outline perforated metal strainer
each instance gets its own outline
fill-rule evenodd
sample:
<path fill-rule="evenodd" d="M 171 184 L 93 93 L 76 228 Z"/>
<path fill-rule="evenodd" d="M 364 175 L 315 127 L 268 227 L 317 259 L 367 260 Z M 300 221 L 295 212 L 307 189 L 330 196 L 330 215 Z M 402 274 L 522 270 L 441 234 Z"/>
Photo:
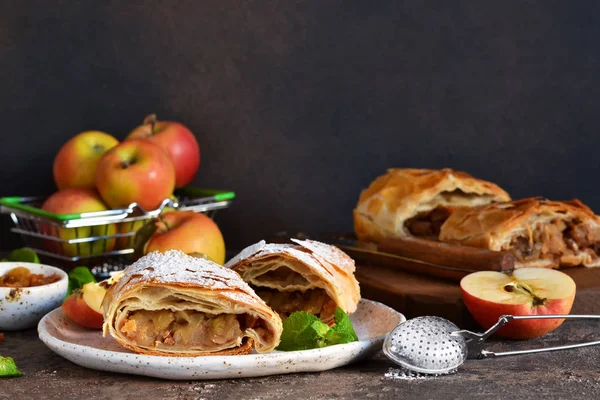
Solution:
<path fill-rule="evenodd" d="M 600 315 L 551 315 L 521 316 L 503 315 L 496 324 L 483 333 L 476 333 L 466 330 L 460 330 L 455 324 L 441 317 L 427 316 L 414 318 L 401 323 L 388 334 L 383 345 L 383 352 L 390 360 L 411 371 L 428 374 L 443 374 L 453 371 L 463 364 L 466 359 L 478 359 L 503 356 L 516 355 L 571 349 L 600 344 L 600 340 L 568 345 L 529 350 L 502 352 L 492 352 L 483 349 L 484 341 L 502 326 L 514 320 L 537 319 L 600 319 Z"/>

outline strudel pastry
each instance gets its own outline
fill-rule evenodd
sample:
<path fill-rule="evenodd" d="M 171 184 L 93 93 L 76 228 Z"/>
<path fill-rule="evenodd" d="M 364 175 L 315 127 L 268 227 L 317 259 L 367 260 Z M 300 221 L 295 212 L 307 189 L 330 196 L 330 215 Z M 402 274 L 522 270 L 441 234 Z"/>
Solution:
<path fill-rule="evenodd" d="M 295 244 L 268 244 L 263 241 L 248 247 L 230 261 L 225 266 L 239 273 L 265 302 L 284 319 L 295 311 L 305 311 L 318 316 L 324 323 L 333 324 L 335 310 L 338 306 L 349 314 L 355 311 L 360 297 L 360 290 L 358 282 L 354 277 L 355 267 L 354 260 L 336 247 L 312 240 L 303 240 L 291 239 Z"/>
<path fill-rule="evenodd" d="M 441 229 L 440 241 L 500 251 L 507 251 L 513 253 L 517 259 L 516 267 L 542 267 L 553 268 L 583 265 L 589 267 L 600 266 L 600 218 L 579 200 L 563 201 L 553 201 L 537 198 L 527 198 L 505 203 L 492 204 L 472 209 L 457 210 L 446 221 Z"/>
<path fill-rule="evenodd" d="M 446 168 L 440 170 L 418 169 L 389 169 L 387 173 L 376 178 L 360 195 L 358 203 L 353 211 L 355 233 L 359 240 L 377 243 L 387 238 L 417 237 L 437 240 L 441 226 L 456 207 L 471 207 L 510 200 L 510 195 L 494 183 L 475 178 L 467 173 Z"/>
<path fill-rule="evenodd" d="M 248 354 L 255 348 L 259 354 L 273 350 L 279 343 L 282 330 L 282 320 L 235 272 L 206 259 L 189 256 L 179 251 L 172 250 L 164 253 L 154 252 L 142 257 L 126 268 L 120 280 L 108 290 L 103 302 L 104 315 L 103 336 L 110 334 L 123 346 L 135 352 L 153 355 L 186 356 Z"/>

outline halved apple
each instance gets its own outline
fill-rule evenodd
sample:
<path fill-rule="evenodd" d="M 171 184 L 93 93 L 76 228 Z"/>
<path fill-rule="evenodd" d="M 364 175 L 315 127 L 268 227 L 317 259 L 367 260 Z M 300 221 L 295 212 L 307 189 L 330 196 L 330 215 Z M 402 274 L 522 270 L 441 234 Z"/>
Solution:
<path fill-rule="evenodd" d="M 575 298 L 576 290 L 576 284 L 570 276 L 560 271 L 546 268 L 522 268 L 514 271 L 512 275 L 491 271 L 480 271 L 465 276 L 460 283 L 462 295 L 465 305 L 474 318 L 483 328 L 487 329 L 496 323 L 501 315 L 530 315 L 569 314 Z M 495 335 L 507 338 L 516 339 L 529 339 L 544 335 L 552 331 L 562 324 L 565 319 L 534 319 L 513 321 L 498 330 Z"/>
<path fill-rule="evenodd" d="M 90 282 L 82 286 L 82 288 L 74 290 L 72 294 L 63 302 L 62 309 L 68 317 L 76 323 L 82 326 L 93 329 L 101 329 L 103 324 L 102 302 L 108 289 L 122 277 L 123 273 L 121 272 L 112 277 L 100 282 Z"/>
<path fill-rule="evenodd" d="M 69 318 L 78 324 L 85 327 L 95 329 L 101 329 L 103 322 L 103 316 L 100 310 L 100 306 L 104 297 L 106 290 L 94 282 L 86 283 L 81 289 L 75 289 L 71 295 L 63 302 L 62 309 Z"/>

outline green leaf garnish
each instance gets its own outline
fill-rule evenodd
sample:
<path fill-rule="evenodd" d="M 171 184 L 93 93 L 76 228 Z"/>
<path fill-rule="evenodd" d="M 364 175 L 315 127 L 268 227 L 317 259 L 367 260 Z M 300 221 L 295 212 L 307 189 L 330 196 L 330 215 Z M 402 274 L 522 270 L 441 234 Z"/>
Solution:
<path fill-rule="evenodd" d="M 39 264 L 40 262 L 38 255 L 32 250 L 28 248 L 20 248 L 15 250 L 14 250 L 9 254 L 7 258 L 6 258 L 1 261 L 18 262 L 26 262 Z"/>
<path fill-rule="evenodd" d="M 305 350 L 324 347 L 339 344 L 348 343 L 359 340 L 348 316 L 339 306 L 335 311 L 335 325 L 331 328 L 326 324 L 319 320 L 316 316 L 303 311 L 293 312 L 283 323 L 283 330 L 280 343 L 276 350 L 286 351 Z"/>
<path fill-rule="evenodd" d="M 23 372 L 19 371 L 12 357 L 0 357 L 0 378 L 9 377 L 18 377 L 23 376 Z"/>
<path fill-rule="evenodd" d="M 319 347 L 318 342 L 322 337 L 323 332 L 326 332 L 329 328 L 326 324 L 322 323 L 316 316 L 303 311 L 299 311 L 291 314 L 283 323 L 283 330 L 280 343 L 277 349 L 283 351 L 304 350 Z"/>
<path fill-rule="evenodd" d="M 334 344 L 343 343 L 348 343 L 354 341 L 358 341 L 358 338 L 355 332 L 352 324 L 349 317 L 342 309 L 338 307 L 335 311 L 335 325 L 327 332 L 326 337 L 326 341 Z"/>
<path fill-rule="evenodd" d="M 66 294 L 65 299 L 72 294 L 73 290 L 78 289 L 82 287 L 87 283 L 92 282 L 97 282 L 94 276 L 89 268 L 84 266 L 79 266 L 72 269 L 68 274 L 69 280 L 68 285 L 68 289 Z"/>

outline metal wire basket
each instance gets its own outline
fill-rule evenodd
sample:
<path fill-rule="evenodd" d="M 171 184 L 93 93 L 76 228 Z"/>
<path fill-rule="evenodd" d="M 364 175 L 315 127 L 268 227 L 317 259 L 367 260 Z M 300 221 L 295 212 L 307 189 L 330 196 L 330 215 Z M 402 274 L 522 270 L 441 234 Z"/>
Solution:
<path fill-rule="evenodd" d="M 213 219 L 219 210 L 227 208 L 235 197 L 235 192 L 192 188 L 183 188 L 175 193 L 176 200 L 172 198 L 165 199 L 157 209 L 149 211 L 134 203 L 123 209 L 113 209 L 105 211 L 76 214 L 56 214 L 40 209 L 45 197 L 0 197 L 0 213 L 9 215 L 14 225 L 10 232 L 20 235 L 27 247 L 33 250 L 42 258 L 46 257 L 52 260 L 52 264 L 64 267 L 82 265 L 95 268 L 102 265 L 106 268 L 117 265 L 117 268 L 129 263 L 134 253 L 133 240 L 138 229 L 147 221 L 157 216 L 168 207 L 176 210 L 203 213 Z"/>

